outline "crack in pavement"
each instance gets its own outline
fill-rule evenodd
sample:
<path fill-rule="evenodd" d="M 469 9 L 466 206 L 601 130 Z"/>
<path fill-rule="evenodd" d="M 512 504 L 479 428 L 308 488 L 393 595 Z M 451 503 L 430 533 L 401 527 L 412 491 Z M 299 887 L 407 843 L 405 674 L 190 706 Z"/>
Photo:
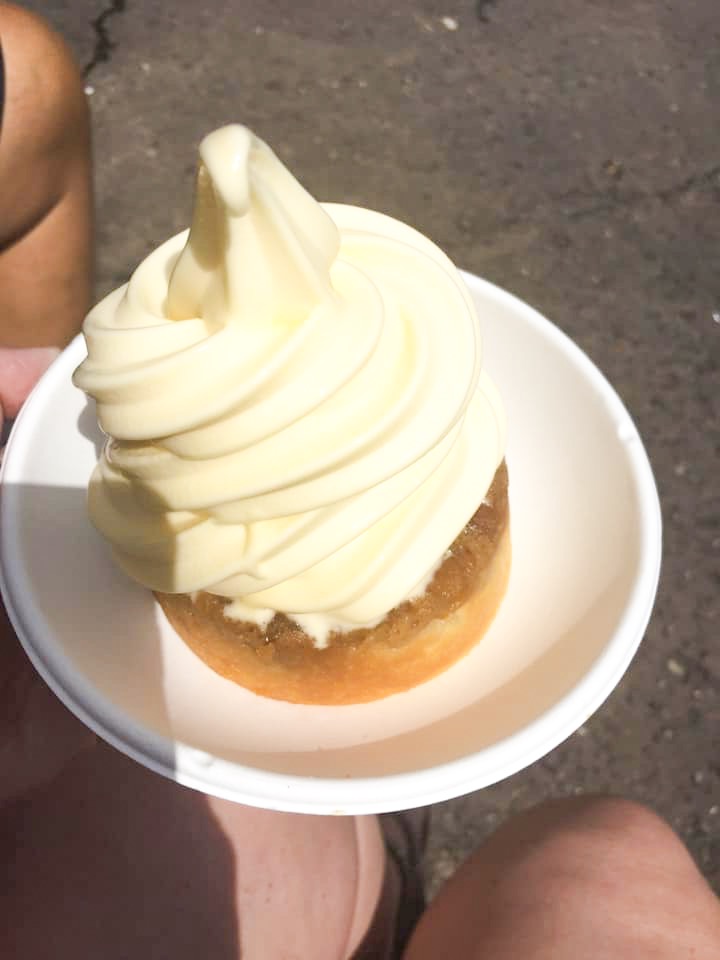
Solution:
<path fill-rule="evenodd" d="M 711 185 L 714 180 L 720 176 L 720 164 L 692 175 L 679 182 L 658 190 L 647 192 L 638 191 L 613 197 L 607 196 L 586 207 L 579 207 L 566 213 L 567 218 L 573 220 L 585 219 L 600 213 L 605 213 L 630 207 L 643 203 L 651 202 L 655 200 L 668 203 L 679 198 L 695 189 L 701 189 Z"/>
<path fill-rule="evenodd" d="M 697 173 L 676 184 L 657 192 L 653 195 L 662 200 L 667 201 L 671 200 L 698 187 L 702 187 L 711 184 L 714 179 L 720 176 L 720 165 L 717 165 L 707 170 Z"/>
<path fill-rule="evenodd" d="M 126 0 L 111 0 L 110 5 L 103 10 L 91 23 L 95 36 L 95 42 L 92 56 L 82 69 L 82 78 L 86 80 L 97 65 L 108 61 L 115 46 L 110 36 L 108 28 L 108 22 L 111 18 L 124 12 L 126 8 Z"/>

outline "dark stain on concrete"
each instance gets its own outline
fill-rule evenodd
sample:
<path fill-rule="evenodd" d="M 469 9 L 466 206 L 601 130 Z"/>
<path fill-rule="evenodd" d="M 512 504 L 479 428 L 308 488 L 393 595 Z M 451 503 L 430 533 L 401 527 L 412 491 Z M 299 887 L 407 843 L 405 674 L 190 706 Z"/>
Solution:
<path fill-rule="evenodd" d="M 490 19 L 488 15 L 489 10 L 497 5 L 497 0 L 476 0 L 476 4 L 475 7 L 477 19 L 481 22 L 485 23 L 489 23 Z"/>

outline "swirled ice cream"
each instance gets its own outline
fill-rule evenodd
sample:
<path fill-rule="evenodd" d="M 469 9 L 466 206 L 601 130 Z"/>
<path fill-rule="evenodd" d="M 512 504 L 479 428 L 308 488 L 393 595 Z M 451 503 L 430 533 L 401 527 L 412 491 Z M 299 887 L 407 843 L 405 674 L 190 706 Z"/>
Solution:
<path fill-rule="evenodd" d="M 481 348 L 475 307 L 455 266 L 432 242 L 412 228 L 380 213 L 344 205 L 316 203 L 267 146 L 244 127 L 232 125 L 213 132 L 202 141 L 192 228 L 168 240 L 139 265 L 129 283 L 107 296 L 89 314 L 83 327 L 89 355 L 75 373 L 74 383 L 96 399 L 99 423 L 109 438 L 90 484 L 89 509 L 93 523 L 110 542 L 121 568 L 146 587 L 166 593 L 208 592 L 227 599 L 225 616 L 265 626 L 276 612 L 287 615 L 323 646 L 331 631 L 373 626 L 401 602 L 422 592 L 447 551 L 481 503 L 505 454 L 504 416 L 498 394 L 481 366 Z"/>

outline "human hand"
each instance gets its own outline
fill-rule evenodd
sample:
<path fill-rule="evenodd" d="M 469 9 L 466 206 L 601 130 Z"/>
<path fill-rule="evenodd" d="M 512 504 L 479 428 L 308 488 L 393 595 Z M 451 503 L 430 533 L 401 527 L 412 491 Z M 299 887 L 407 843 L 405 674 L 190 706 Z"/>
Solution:
<path fill-rule="evenodd" d="M 0 806 L 55 778 L 76 755 L 94 744 L 96 738 L 59 701 L 39 676 L 25 654 L 10 624 L 4 607 L 0 601 Z"/>
<path fill-rule="evenodd" d="M 60 352 L 57 347 L 12 348 L 0 347 L 0 437 L 2 433 L 5 418 L 12 419 L 16 416 L 35 383 Z M 3 454 L 0 448 L 0 460 Z"/>
<path fill-rule="evenodd" d="M 94 742 L 94 736 L 64 708 L 38 675 L 23 651 L 0 600 L 0 805 L 54 778 L 77 753 Z M 15 417 L 34 384 L 60 351 L 54 347 L 11 349 L 0 347 L 0 432 L 4 417 Z"/>

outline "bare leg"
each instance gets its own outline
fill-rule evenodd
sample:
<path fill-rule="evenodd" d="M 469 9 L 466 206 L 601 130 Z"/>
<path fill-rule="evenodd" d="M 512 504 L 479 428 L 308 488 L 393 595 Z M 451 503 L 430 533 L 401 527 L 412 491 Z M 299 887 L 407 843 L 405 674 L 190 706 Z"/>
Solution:
<path fill-rule="evenodd" d="M 33 14 L 0 0 L 0 41 L 4 63 L 5 94 L 0 135 L 0 347 L 64 346 L 78 330 L 88 306 L 91 281 L 91 191 L 88 111 L 79 73 L 63 41 Z"/>
<path fill-rule="evenodd" d="M 448 883 L 420 921 L 404 957 L 409 960 L 450 957 L 460 960 L 630 960 L 713 960 L 720 956 L 720 906 L 680 841 L 666 824 L 646 808 L 625 801 L 606 799 L 578 799 L 549 803 L 511 820 L 493 835 Z"/>
<path fill-rule="evenodd" d="M 384 867 L 384 850 L 376 818 L 313 817 L 267 812 L 207 798 L 148 772 L 104 745 L 77 758 L 52 785 L 17 803 L 0 822 L 0 859 L 4 880 L 0 882 L 0 956 L 28 960 L 101 957 L 105 960 L 209 958 L 216 960 L 295 958 L 346 960 L 367 930 L 380 892 Z"/>

